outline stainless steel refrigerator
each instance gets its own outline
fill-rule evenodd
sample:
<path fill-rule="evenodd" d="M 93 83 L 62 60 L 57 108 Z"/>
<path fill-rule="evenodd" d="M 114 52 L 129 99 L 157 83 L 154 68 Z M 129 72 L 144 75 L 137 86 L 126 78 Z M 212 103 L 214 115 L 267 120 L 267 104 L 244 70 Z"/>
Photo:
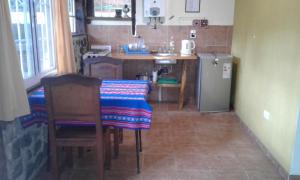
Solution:
<path fill-rule="evenodd" d="M 230 110 L 230 97 L 232 73 L 232 62 L 233 56 L 226 54 L 198 54 L 199 58 L 198 60 L 196 94 L 197 107 L 200 112 L 224 112 Z"/>

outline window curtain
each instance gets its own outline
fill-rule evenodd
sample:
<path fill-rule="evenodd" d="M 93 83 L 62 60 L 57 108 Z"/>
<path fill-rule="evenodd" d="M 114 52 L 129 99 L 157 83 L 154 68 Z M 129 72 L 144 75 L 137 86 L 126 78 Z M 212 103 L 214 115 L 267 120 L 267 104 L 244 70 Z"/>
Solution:
<path fill-rule="evenodd" d="M 16 50 L 11 28 L 11 21 L 8 0 L 1 0 L 0 3 L 0 121 L 12 121 L 16 118 L 30 113 L 27 95 L 24 84 L 22 76 L 20 60 Z"/>
<path fill-rule="evenodd" d="M 70 28 L 69 18 L 68 7 L 68 0 L 53 0 L 53 12 L 54 22 L 53 22 L 55 30 L 54 31 L 56 50 L 57 64 L 58 74 L 75 73 L 76 71 L 76 65 L 75 61 L 73 44 L 71 31 Z"/>

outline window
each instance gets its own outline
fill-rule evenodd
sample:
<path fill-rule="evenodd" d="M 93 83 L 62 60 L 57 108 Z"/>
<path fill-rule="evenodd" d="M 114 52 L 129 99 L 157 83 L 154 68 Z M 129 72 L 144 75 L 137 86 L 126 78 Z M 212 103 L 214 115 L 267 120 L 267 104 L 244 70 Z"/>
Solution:
<path fill-rule="evenodd" d="M 75 4 L 75 0 L 68 0 L 68 7 L 69 19 L 70 23 L 71 33 L 76 33 L 76 15 Z"/>
<path fill-rule="evenodd" d="M 54 56 L 53 33 L 52 21 L 51 6 L 51 1 L 47 0 L 9 0 L 10 13 L 11 13 L 12 30 L 15 41 L 16 47 L 20 57 L 22 74 L 23 74 L 23 78 L 27 87 L 31 86 L 35 84 L 39 81 L 42 76 L 54 71 L 55 71 L 56 67 L 56 62 Z"/>
<path fill-rule="evenodd" d="M 118 9 L 124 9 L 122 8 L 126 5 L 128 5 L 128 7 L 131 11 L 131 0 L 94 0 L 94 16 L 97 17 L 115 17 L 115 10 Z M 127 14 L 130 18 L 131 14 L 130 12 L 129 12 Z M 122 14 L 124 15 L 123 11 Z"/>

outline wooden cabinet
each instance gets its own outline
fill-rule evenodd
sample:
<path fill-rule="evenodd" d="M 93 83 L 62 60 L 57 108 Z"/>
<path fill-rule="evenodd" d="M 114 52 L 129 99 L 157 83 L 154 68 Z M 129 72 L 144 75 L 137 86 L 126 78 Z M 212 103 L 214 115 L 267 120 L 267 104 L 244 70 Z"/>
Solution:
<path fill-rule="evenodd" d="M 108 57 L 104 56 L 106 57 L 101 57 L 86 59 L 84 62 L 84 75 L 98 78 L 103 79 L 123 79 L 123 61 L 118 59 L 110 58 L 112 57 Z"/>

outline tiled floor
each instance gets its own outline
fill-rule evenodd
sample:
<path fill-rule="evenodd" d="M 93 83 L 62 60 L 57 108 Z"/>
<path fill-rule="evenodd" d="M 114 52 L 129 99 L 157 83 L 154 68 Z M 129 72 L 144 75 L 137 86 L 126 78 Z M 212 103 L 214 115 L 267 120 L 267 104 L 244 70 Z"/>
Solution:
<path fill-rule="evenodd" d="M 112 160 L 111 170 L 105 172 L 105 176 L 107 180 L 157 180 L 161 179 L 166 180 L 281 180 L 281 178 L 272 164 L 264 155 L 257 145 L 252 141 L 241 127 L 234 113 L 199 113 L 194 111 L 193 107 L 186 107 L 184 111 L 177 111 L 177 106 L 174 104 L 154 104 L 153 124 L 150 131 L 143 131 L 143 151 L 141 155 L 141 161 L 142 169 L 140 174 L 136 174 L 135 140 L 133 131 L 125 130 L 124 141 L 120 148 L 120 154 L 118 158 Z M 76 161 L 75 166 L 73 170 L 65 170 L 62 175 L 62 179 L 67 180 L 95 180 L 95 164 L 93 152 L 88 152 L 84 158 Z M 48 172 L 42 172 L 36 179 L 44 179 L 47 177 L 51 178 Z"/>

